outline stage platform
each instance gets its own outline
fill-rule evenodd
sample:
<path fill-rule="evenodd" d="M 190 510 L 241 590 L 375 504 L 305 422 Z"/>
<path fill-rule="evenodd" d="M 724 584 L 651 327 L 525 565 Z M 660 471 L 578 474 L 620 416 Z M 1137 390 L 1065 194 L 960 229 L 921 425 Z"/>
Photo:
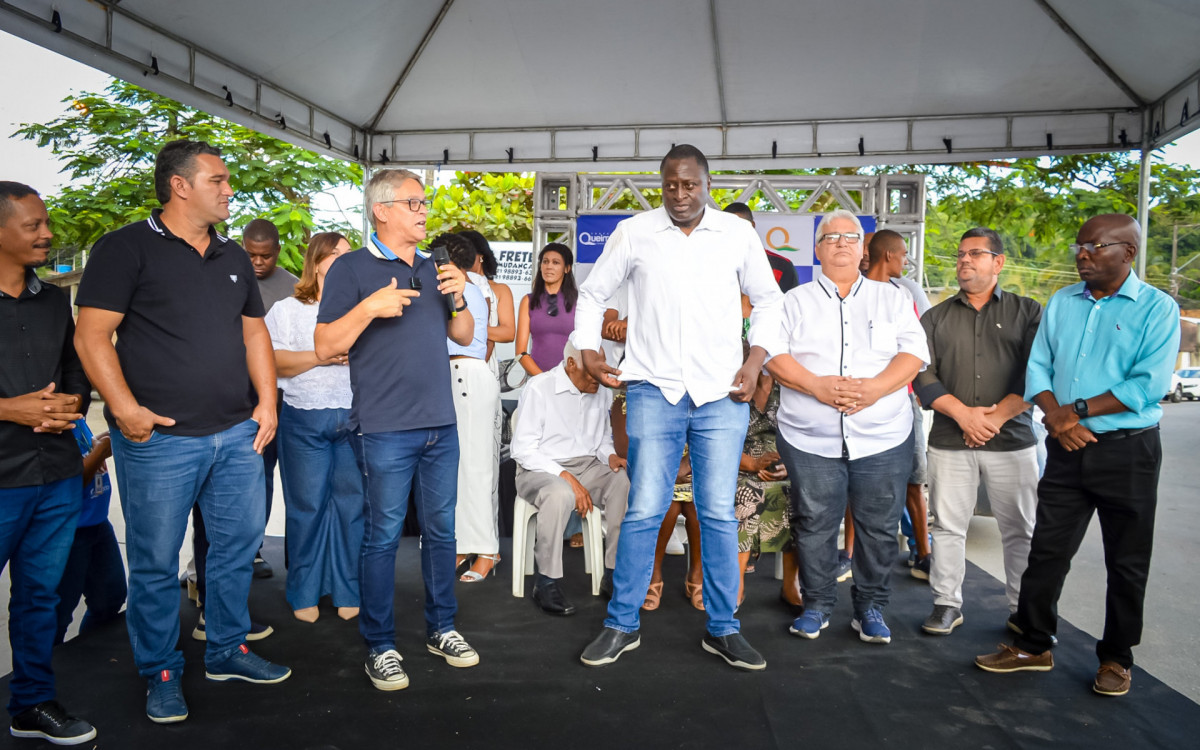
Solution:
<path fill-rule="evenodd" d="M 404 538 L 399 552 L 396 599 L 399 648 L 412 684 L 406 690 L 387 693 L 374 689 L 363 672 L 364 649 L 355 621 L 343 622 L 324 604 L 318 623 L 294 621 L 286 604 L 281 539 L 270 539 L 265 552 L 277 575 L 252 586 L 251 610 L 255 620 L 273 625 L 276 634 L 251 645 L 258 654 L 294 668 L 292 679 L 275 686 L 209 682 L 204 679 L 203 644 L 189 637 L 199 610 L 183 598 L 184 689 L 192 715 L 182 724 L 155 726 L 144 715 L 145 684 L 134 668 L 123 621 L 67 643 L 55 652 L 60 698 L 69 709 L 97 725 L 98 738 L 82 747 L 179 750 L 320 750 L 362 748 L 826 748 L 1005 748 L 1187 748 L 1200 736 L 1200 706 L 1137 668 L 1131 693 L 1121 699 L 1096 696 L 1090 686 L 1096 667 L 1094 639 L 1063 621 L 1053 672 L 992 675 L 975 668 L 972 658 L 1008 641 L 1001 583 L 969 563 L 965 622 L 951 637 L 924 636 L 918 627 L 932 606 L 928 584 L 912 579 L 899 559 L 894 571 L 892 605 L 885 611 L 894 641 L 886 646 L 861 643 L 850 627 L 849 582 L 840 585 L 838 610 L 818 641 L 788 635 L 791 614 L 780 601 L 769 554 L 747 580 L 747 596 L 740 615 L 743 633 L 769 660 L 764 673 L 739 673 L 699 647 L 706 619 L 683 598 L 684 557 L 667 557 L 664 602 L 656 612 L 643 613 L 641 647 L 607 667 L 592 670 L 579 664 L 579 652 L 600 629 L 606 602 L 591 595 L 581 550 L 566 550 L 565 590 L 580 611 L 568 619 L 545 616 L 527 597 L 511 597 L 509 540 L 503 540 L 499 576 L 476 585 L 458 584 L 460 630 L 482 655 L 479 667 L 457 670 L 425 651 L 417 539 Z M 34 749 L 44 743 L 5 736 L 0 745 Z"/>

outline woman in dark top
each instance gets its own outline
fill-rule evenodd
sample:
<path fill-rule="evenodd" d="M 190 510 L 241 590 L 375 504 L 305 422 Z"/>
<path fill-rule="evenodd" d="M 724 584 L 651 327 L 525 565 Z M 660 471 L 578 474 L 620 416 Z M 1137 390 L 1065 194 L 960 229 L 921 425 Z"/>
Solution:
<path fill-rule="evenodd" d="M 538 271 L 533 280 L 531 293 L 523 298 L 520 305 L 515 345 L 520 364 L 532 377 L 561 363 L 567 339 L 574 329 L 574 315 L 578 292 L 572 271 L 573 255 L 568 247 L 559 243 L 549 243 L 540 252 L 538 258 Z M 529 342 L 532 334 L 532 348 Z"/>

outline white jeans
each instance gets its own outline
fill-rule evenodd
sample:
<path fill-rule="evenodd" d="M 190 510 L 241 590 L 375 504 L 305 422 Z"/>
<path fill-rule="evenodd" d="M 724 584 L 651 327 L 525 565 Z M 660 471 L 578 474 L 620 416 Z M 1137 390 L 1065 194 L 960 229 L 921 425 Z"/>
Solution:
<path fill-rule="evenodd" d="M 928 453 L 930 488 L 930 508 L 935 518 L 931 526 L 933 541 L 930 581 L 935 604 L 962 608 L 962 584 L 965 574 L 965 544 L 968 527 L 975 508 L 980 482 L 986 487 L 992 511 L 1002 538 L 1007 596 L 1010 610 L 1016 612 L 1021 577 L 1026 567 L 1036 515 L 1038 472 L 1036 448 L 1031 446 L 1017 451 L 949 450 L 930 447 Z"/>

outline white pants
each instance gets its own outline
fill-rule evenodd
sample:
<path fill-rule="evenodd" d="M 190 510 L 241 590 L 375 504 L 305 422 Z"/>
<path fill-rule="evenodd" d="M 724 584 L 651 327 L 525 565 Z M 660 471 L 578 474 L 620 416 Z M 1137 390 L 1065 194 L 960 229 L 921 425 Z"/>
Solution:
<path fill-rule="evenodd" d="M 498 503 L 493 494 L 493 485 L 497 472 L 494 438 L 495 420 L 499 402 L 499 384 L 485 361 L 473 358 L 462 358 L 449 361 L 460 451 L 457 479 L 457 502 L 455 512 L 456 547 L 459 554 L 495 554 L 500 550 L 497 525 Z"/>
<path fill-rule="evenodd" d="M 1015 451 L 949 450 L 930 447 L 928 453 L 930 488 L 930 508 L 935 518 L 931 526 L 933 541 L 930 581 L 935 604 L 962 608 L 962 584 L 965 574 L 965 545 L 967 530 L 975 508 L 980 482 L 986 487 L 992 511 L 997 521 L 1002 540 L 1008 605 L 1011 611 L 1016 612 L 1021 577 L 1026 567 L 1036 515 L 1038 472 L 1036 448 L 1032 446 Z"/>

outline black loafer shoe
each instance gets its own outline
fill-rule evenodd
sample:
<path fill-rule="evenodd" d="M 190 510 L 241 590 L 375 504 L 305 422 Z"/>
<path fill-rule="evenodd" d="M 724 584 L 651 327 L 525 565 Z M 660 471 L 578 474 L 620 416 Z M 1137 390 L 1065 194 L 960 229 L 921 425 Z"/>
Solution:
<path fill-rule="evenodd" d="M 949 605 L 935 605 L 931 614 L 922 625 L 922 630 L 926 633 L 936 635 L 950 635 L 955 628 L 963 623 L 963 617 L 960 609 Z"/>
<path fill-rule="evenodd" d="M 599 636 L 586 647 L 581 656 L 581 662 L 588 666 L 602 666 L 615 662 L 621 654 L 635 649 L 640 646 L 640 636 L 638 631 L 627 633 L 609 628 L 604 628 Z"/>
<path fill-rule="evenodd" d="M 265 579 L 273 576 L 273 567 L 259 555 L 256 555 L 253 564 L 253 577 L 257 579 Z"/>
<path fill-rule="evenodd" d="M 95 728 L 87 722 L 70 715 L 57 701 L 50 700 L 40 703 L 18 714 L 12 719 L 10 730 L 11 736 L 25 738 L 43 738 L 54 744 L 61 745 L 74 745 L 89 741 L 97 736 Z"/>
<path fill-rule="evenodd" d="M 765 669 L 766 661 L 746 640 L 740 633 L 733 633 L 726 636 L 718 637 L 706 634 L 702 641 L 702 648 L 709 653 L 716 654 L 734 668 L 746 671 L 756 671 Z"/>
<path fill-rule="evenodd" d="M 556 581 L 551 581 L 533 588 L 533 601 L 546 613 L 558 616 L 568 616 L 574 614 L 576 610 L 567 600 Z"/>

